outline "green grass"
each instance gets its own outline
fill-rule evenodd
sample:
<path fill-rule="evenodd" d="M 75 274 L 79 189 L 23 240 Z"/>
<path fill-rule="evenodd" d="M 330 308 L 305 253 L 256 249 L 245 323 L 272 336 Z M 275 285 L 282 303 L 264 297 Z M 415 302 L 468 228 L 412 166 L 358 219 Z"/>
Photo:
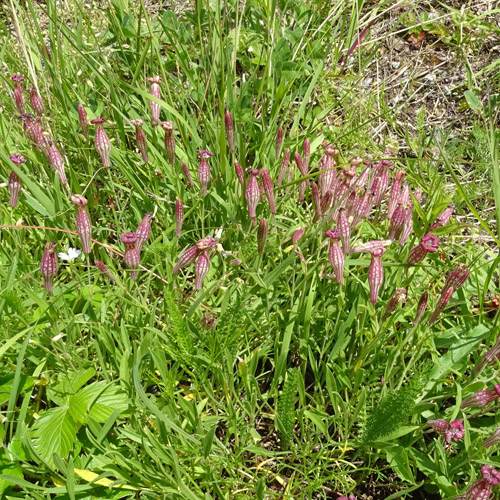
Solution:
<path fill-rule="evenodd" d="M 43 8 L 31 0 L 22 5 L 12 0 L 13 10 L 0 14 L 1 72 L 0 159 L 2 182 L 7 183 L 12 166 L 9 156 L 17 151 L 28 159 L 16 172 L 24 185 L 17 208 L 8 207 L 8 188 L 2 189 L 0 264 L 0 374 L 1 420 L 0 489 L 6 499 L 83 499 L 156 498 L 194 499 L 335 498 L 353 491 L 358 497 L 374 483 L 382 498 L 450 498 L 464 491 L 483 463 L 500 464 L 494 447 L 486 450 L 480 443 L 499 425 L 494 410 L 481 414 L 459 409 L 461 399 L 496 382 L 496 365 L 475 376 L 471 367 L 496 340 L 499 315 L 490 302 L 498 290 L 498 232 L 492 221 L 500 211 L 495 104 L 475 108 L 469 94 L 470 128 L 460 137 L 427 128 L 425 110 L 419 114 L 414 132 L 396 121 L 405 104 L 390 110 L 383 93 L 367 96 L 359 86 L 384 41 L 365 37 L 345 66 L 341 63 L 359 35 L 375 17 L 388 18 L 390 2 L 201 2 L 179 16 L 167 9 L 152 17 L 144 3 L 114 0 L 91 12 L 78 0 L 59 7 L 51 0 Z M 317 181 L 323 140 L 339 148 L 338 164 L 344 169 L 355 155 L 367 160 L 392 159 L 412 188 L 423 190 L 422 206 L 414 208 L 414 231 L 404 246 L 392 244 L 383 257 L 385 279 L 376 305 L 369 302 L 369 254 L 347 255 L 343 285 L 326 277 L 331 271 L 323 232 L 335 225 L 327 219 L 314 223 L 310 188 L 303 204 L 297 200 L 297 187 L 304 179 L 295 168 L 292 180 L 275 191 L 277 212 L 273 219 L 265 198 L 259 199 L 257 218 L 267 218 L 271 230 L 264 254 L 257 254 L 257 227 L 253 227 L 234 169 L 235 160 L 245 168 L 266 168 L 276 180 L 283 155 L 275 159 L 276 132 L 281 125 L 286 131 L 283 149 L 301 153 L 305 137 L 311 139 L 310 181 Z M 76 210 L 43 153 L 34 147 L 23 130 L 10 96 L 12 72 L 21 72 L 32 85 L 36 81 L 46 107 L 43 123 L 65 158 L 71 193 L 84 193 L 95 239 L 91 256 L 60 264 L 53 295 L 45 291 L 39 267 L 46 241 L 58 241 L 58 251 L 81 245 L 75 233 Z M 437 323 L 428 327 L 429 310 L 419 326 L 411 326 L 422 291 L 429 290 L 431 311 L 437 303 L 446 274 L 463 262 L 471 268 L 470 279 L 453 296 Z M 139 279 L 134 282 L 122 264 L 120 234 L 135 230 L 145 212 L 157 210 L 150 237 L 142 252 Z M 215 235 L 223 228 L 201 291 L 195 291 L 193 264 L 173 276 L 172 270 L 181 253 L 202 238 Z M 409 252 L 450 202 L 457 208 L 449 225 L 438 230 L 441 248 L 416 267 L 404 266 Z M 174 121 L 177 162 L 170 166 L 163 146 L 163 129 L 151 127 L 148 76 L 161 75 L 161 119 Z M 105 129 L 112 141 L 111 168 L 103 169 L 94 146 L 92 124 L 88 142 L 80 131 L 77 103 L 84 104 L 90 119 L 106 116 Z M 444 439 L 428 432 L 427 419 L 464 417 L 467 433 L 454 452 L 444 449 Z M 379 210 L 356 227 L 352 242 L 387 238 L 389 223 Z M 209 194 L 202 199 L 196 175 L 199 149 L 211 150 Z M 143 117 L 151 162 L 140 161 L 130 119 Z M 408 288 L 407 301 L 383 321 L 384 308 L 397 287 Z M 224 135 L 224 109 L 231 111 L 235 128 L 235 152 L 230 152 Z M 185 219 L 180 239 L 175 237 L 175 199 L 183 199 Z M 118 281 L 112 284 L 94 265 L 95 258 L 104 262 Z M 292 234 L 303 226 L 307 230 L 297 244 L 305 262 L 292 250 Z M 204 312 L 216 316 L 216 327 L 206 331 L 202 325 Z M 188 189 L 180 162 L 186 162 L 196 185 Z M 52 55 L 49 60 L 39 48 L 46 42 Z M 18 25 L 22 43 L 12 33 L 12 21 Z M 386 121 L 387 126 L 377 138 L 373 130 Z M 481 28 L 486 35 L 493 29 L 489 23 Z"/>

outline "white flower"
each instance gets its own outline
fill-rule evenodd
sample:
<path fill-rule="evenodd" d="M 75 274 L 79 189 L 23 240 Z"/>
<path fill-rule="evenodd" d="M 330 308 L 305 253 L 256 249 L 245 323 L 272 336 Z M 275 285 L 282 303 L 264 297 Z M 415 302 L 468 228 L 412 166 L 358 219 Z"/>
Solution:
<path fill-rule="evenodd" d="M 67 253 L 63 252 L 59 252 L 58 255 L 59 258 L 70 263 L 77 259 L 81 253 L 81 250 L 70 247 L 69 247 Z"/>

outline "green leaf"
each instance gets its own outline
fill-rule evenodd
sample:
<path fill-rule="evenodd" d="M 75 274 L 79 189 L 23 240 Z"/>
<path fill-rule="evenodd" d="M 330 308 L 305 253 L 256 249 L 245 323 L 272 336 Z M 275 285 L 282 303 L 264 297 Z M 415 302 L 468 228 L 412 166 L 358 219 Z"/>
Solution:
<path fill-rule="evenodd" d="M 482 106 L 480 101 L 478 97 L 473 92 L 468 90 L 469 91 L 465 91 L 464 96 L 470 108 L 475 111 L 476 110 L 480 109 Z"/>
<path fill-rule="evenodd" d="M 69 406 L 64 407 L 59 407 L 50 409 L 42 414 L 33 427 L 32 432 L 35 450 L 48 463 L 53 465 L 53 455 L 56 453 L 63 458 L 67 457 L 75 442 L 77 429 L 74 421 L 70 414 Z"/>
<path fill-rule="evenodd" d="M 19 463 L 11 459 L 7 450 L 4 447 L 0 452 L 0 475 L 8 475 L 20 478 L 23 478 L 23 474 Z M 0 477 L 0 495 L 11 485 L 15 483 L 9 481 L 3 477 Z"/>

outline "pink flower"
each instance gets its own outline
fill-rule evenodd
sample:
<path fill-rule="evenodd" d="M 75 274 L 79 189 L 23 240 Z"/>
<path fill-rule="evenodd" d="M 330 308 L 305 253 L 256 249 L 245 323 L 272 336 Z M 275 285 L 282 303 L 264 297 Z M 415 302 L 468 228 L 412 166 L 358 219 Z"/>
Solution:
<path fill-rule="evenodd" d="M 455 290 L 453 287 L 448 287 L 442 294 L 437 304 L 435 309 L 429 322 L 429 326 L 432 326 L 446 306 Z"/>
<path fill-rule="evenodd" d="M 61 184 L 68 185 L 68 181 L 65 173 L 64 160 L 61 154 L 54 144 L 55 143 L 51 143 L 48 153 L 48 158 L 49 162 L 54 168 L 59 176 Z"/>
<path fill-rule="evenodd" d="M 285 176 L 289 163 L 290 158 L 290 154 L 288 149 L 285 150 L 285 155 L 283 159 L 281 164 L 277 182 L 276 181 L 276 186 L 279 187 L 282 185 Z"/>
<path fill-rule="evenodd" d="M 450 272 L 447 278 L 443 287 L 443 291 L 450 287 L 456 290 L 460 288 L 466 281 L 470 275 L 470 272 L 465 264 L 461 264 L 461 265 Z"/>
<path fill-rule="evenodd" d="M 191 174 L 187 165 L 184 161 L 180 164 L 182 165 L 182 169 L 188 183 L 188 186 L 192 188 L 194 185 L 191 175 Z"/>
<path fill-rule="evenodd" d="M 235 171 L 237 178 L 241 186 L 244 187 L 245 182 L 244 181 L 244 172 L 242 167 L 239 163 L 235 161 L 234 163 Z"/>
<path fill-rule="evenodd" d="M 478 480 L 469 486 L 465 494 L 458 497 L 454 500 L 488 500 L 490 497 L 492 486 L 498 485 L 500 481 L 500 472 L 495 469 L 490 465 L 483 465 L 481 468 L 482 479 Z"/>
<path fill-rule="evenodd" d="M 111 273 L 105 264 L 99 260 L 95 259 L 97 260 L 94 261 L 97 268 L 108 277 L 111 281 L 116 282 L 116 279 L 114 275 L 112 274 Z"/>
<path fill-rule="evenodd" d="M 24 81 L 24 77 L 19 74 L 13 74 L 11 78 L 15 83 L 14 92 L 13 94 L 14 98 L 14 102 L 17 112 L 21 115 L 25 113 L 25 100 L 22 86 L 20 84 Z"/>
<path fill-rule="evenodd" d="M 397 206 L 401 193 L 401 185 L 405 175 L 404 171 L 398 170 L 395 174 L 389 197 L 387 212 L 387 218 L 391 219 Z"/>
<path fill-rule="evenodd" d="M 426 310 L 427 309 L 428 295 L 428 291 L 424 291 L 421 297 L 417 306 L 417 310 L 415 320 L 414 318 L 413 325 L 415 326 L 420 322 L 421 318 Z"/>
<path fill-rule="evenodd" d="M 262 254 L 263 253 L 264 253 L 265 246 L 267 242 L 269 231 L 268 223 L 266 219 L 264 218 L 260 221 L 257 233 L 257 239 L 258 253 Z"/>
<path fill-rule="evenodd" d="M 323 156 L 320 162 L 320 168 L 323 172 L 320 173 L 318 181 L 319 183 L 319 189 L 322 196 L 324 196 L 326 192 L 333 188 L 333 193 L 336 188 L 337 172 L 335 168 L 335 162 L 334 157 L 339 154 L 339 151 L 335 149 L 332 145 L 326 145 Z"/>
<path fill-rule="evenodd" d="M 199 252 L 197 246 L 195 245 L 190 247 L 182 253 L 177 263 L 174 267 L 172 273 L 176 274 L 181 268 L 186 267 L 194 262 Z"/>
<path fill-rule="evenodd" d="M 350 247 L 351 227 L 348 220 L 345 209 L 341 208 L 340 207 L 339 211 L 337 223 L 338 228 L 341 241 L 342 241 L 342 247 L 345 254 L 350 254 Z"/>
<path fill-rule="evenodd" d="M 415 264 L 421 262 L 426 257 L 427 253 L 432 253 L 436 252 L 439 247 L 439 240 L 436 236 L 431 234 L 428 234 L 423 237 L 418 245 L 411 250 L 408 258 L 406 264 Z"/>
<path fill-rule="evenodd" d="M 454 211 L 454 207 L 453 206 L 449 206 L 439 215 L 435 221 L 431 226 L 428 231 L 433 231 L 448 224 L 449 221 Z"/>
<path fill-rule="evenodd" d="M 127 267 L 132 270 L 130 276 L 132 280 L 136 280 L 138 275 L 137 270 L 139 266 L 140 260 L 140 252 L 136 249 L 137 235 L 136 233 L 126 233 L 121 235 L 121 240 L 125 246 L 124 261 Z"/>
<path fill-rule="evenodd" d="M 263 168 L 260 172 L 261 177 L 264 190 L 270 206 L 270 211 L 272 215 L 276 213 L 275 201 L 274 196 L 274 191 L 271 179 L 268 171 Z"/>
<path fill-rule="evenodd" d="M 447 443 L 451 442 L 452 438 L 456 443 L 463 438 L 465 434 L 463 423 L 463 420 L 459 419 L 452 421 L 451 423 L 447 421 L 442 419 L 436 420 L 430 420 L 427 422 L 439 435 L 444 435 Z"/>

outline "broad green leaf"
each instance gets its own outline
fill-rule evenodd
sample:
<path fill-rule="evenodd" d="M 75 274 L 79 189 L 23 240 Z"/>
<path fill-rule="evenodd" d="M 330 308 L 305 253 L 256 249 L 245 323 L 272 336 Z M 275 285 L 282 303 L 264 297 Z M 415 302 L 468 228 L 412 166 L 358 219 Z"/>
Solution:
<path fill-rule="evenodd" d="M 49 464 L 54 464 L 53 456 L 55 452 L 64 459 L 67 457 L 75 442 L 77 429 L 74 421 L 70 414 L 69 406 L 49 409 L 40 416 L 33 427 L 32 434 L 35 448 L 38 454 Z"/>

